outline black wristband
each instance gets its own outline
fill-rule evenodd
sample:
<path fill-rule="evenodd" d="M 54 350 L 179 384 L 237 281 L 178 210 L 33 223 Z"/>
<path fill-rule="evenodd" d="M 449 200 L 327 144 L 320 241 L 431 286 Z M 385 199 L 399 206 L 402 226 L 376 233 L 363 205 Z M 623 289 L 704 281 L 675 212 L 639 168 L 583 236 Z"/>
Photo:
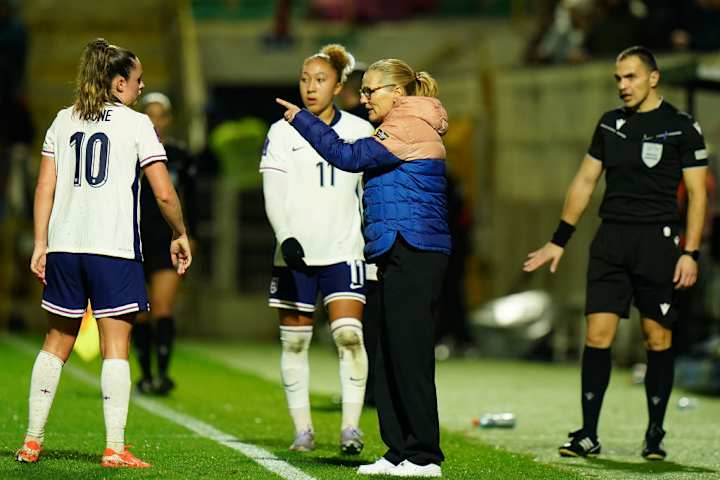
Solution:
<path fill-rule="evenodd" d="M 551 239 L 551 243 L 564 248 L 572 236 L 575 231 L 575 227 L 563 220 L 560 220 L 559 224 Z"/>
<path fill-rule="evenodd" d="M 681 254 L 690 256 L 694 260 L 697 262 L 699 260 L 700 252 L 699 250 L 683 250 Z"/>

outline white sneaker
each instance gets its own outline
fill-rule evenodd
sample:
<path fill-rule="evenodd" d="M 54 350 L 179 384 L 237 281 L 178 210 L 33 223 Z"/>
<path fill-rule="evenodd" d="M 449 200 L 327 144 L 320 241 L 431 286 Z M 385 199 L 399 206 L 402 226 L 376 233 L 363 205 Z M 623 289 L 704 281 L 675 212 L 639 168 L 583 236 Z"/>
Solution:
<path fill-rule="evenodd" d="M 382 457 L 374 463 L 360 466 L 357 471 L 357 474 L 362 475 L 382 475 L 387 474 L 397 466 Z"/>
<path fill-rule="evenodd" d="M 389 475 L 401 477 L 441 477 L 442 475 L 441 467 L 436 464 L 430 464 L 422 466 L 413 463 L 407 460 L 405 460 L 388 472 Z"/>

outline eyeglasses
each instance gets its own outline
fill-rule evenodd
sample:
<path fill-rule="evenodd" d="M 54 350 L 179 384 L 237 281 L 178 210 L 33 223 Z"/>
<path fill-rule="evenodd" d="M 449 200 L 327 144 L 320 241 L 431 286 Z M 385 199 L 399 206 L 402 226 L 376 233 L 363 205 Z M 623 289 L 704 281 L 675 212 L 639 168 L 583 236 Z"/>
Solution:
<path fill-rule="evenodd" d="M 369 99 L 375 92 L 381 89 L 393 86 L 396 86 L 396 84 L 386 84 L 388 85 L 384 85 L 373 88 L 367 87 L 362 87 L 359 91 L 360 96 L 364 96 Z"/>

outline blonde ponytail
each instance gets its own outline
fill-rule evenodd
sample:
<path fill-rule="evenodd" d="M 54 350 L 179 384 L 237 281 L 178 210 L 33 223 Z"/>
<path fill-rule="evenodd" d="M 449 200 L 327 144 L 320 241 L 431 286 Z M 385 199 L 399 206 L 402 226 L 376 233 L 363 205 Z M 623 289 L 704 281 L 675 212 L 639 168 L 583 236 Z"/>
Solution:
<path fill-rule="evenodd" d="M 76 80 L 74 112 L 81 120 L 91 121 L 99 117 L 106 104 L 114 101 L 112 93 L 112 81 L 116 75 L 120 75 L 128 79 L 137 57 L 127 49 L 109 44 L 105 39 L 99 38 L 88 43 L 85 48 L 81 57 Z"/>
<path fill-rule="evenodd" d="M 368 71 L 379 71 L 383 74 L 384 83 L 397 85 L 403 88 L 407 96 L 417 96 L 438 97 L 438 85 L 435 79 L 426 71 L 415 73 L 413 69 L 404 61 L 397 59 L 383 59 L 375 62 L 368 69 Z"/>

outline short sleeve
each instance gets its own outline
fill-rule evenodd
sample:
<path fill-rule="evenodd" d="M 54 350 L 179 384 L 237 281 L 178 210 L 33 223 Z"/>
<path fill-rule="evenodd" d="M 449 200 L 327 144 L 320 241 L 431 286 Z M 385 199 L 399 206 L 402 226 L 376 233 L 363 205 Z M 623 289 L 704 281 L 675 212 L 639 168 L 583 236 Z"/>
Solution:
<path fill-rule="evenodd" d="M 167 161 L 167 157 L 165 149 L 161 143 L 157 134 L 148 116 L 143 114 L 141 117 L 137 135 L 137 146 L 139 165 L 143 168 L 157 161 Z"/>
<path fill-rule="evenodd" d="M 708 165 L 708 154 L 700 126 L 696 121 L 689 117 L 685 128 L 683 129 L 682 142 L 680 146 L 680 151 L 682 166 L 684 168 L 702 167 Z"/>
<path fill-rule="evenodd" d="M 55 158 L 56 144 L 57 144 L 56 133 L 59 115 L 58 114 L 49 128 L 46 133 L 42 148 L 42 155 Z"/>
<path fill-rule="evenodd" d="M 272 171 L 276 171 L 284 173 L 288 172 L 287 162 L 285 158 L 287 156 L 282 154 L 282 142 L 278 131 L 277 124 L 274 124 L 269 130 L 263 146 L 261 160 L 259 168 L 260 172 Z"/>
<path fill-rule="evenodd" d="M 592 137 L 591 143 L 588 149 L 588 154 L 595 159 L 600 161 L 604 161 L 604 144 L 602 124 L 602 117 L 601 120 L 598 122 Z"/>

